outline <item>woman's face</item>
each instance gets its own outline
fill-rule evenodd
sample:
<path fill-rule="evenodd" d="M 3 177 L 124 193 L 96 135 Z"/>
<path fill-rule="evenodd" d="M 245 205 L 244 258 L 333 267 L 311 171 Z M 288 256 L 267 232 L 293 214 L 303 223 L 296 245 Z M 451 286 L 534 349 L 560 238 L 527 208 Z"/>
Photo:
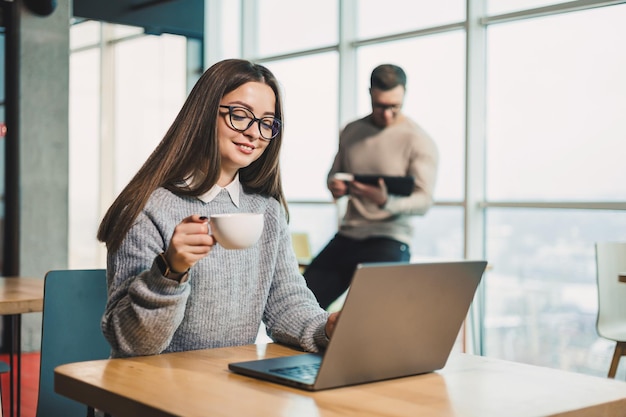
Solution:
<path fill-rule="evenodd" d="M 231 124 L 231 118 L 228 108 L 220 107 L 218 116 L 217 131 L 222 163 L 222 169 L 218 185 L 223 186 L 228 185 L 234 178 L 239 169 L 246 167 L 259 158 L 270 142 L 262 138 L 259 127 L 260 120 L 255 121 L 244 131 L 235 130 Z M 224 96 L 220 102 L 220 106 L 229 106 L 236 108 L 232 120 L 236 123 L 241 123 L 242 119 L 241 115 L 249 115 L 255 118 L 273 117 L 275 109 L 275 96 L 273 91 L 268 85 L 258 82 L 247 82 Z"/>

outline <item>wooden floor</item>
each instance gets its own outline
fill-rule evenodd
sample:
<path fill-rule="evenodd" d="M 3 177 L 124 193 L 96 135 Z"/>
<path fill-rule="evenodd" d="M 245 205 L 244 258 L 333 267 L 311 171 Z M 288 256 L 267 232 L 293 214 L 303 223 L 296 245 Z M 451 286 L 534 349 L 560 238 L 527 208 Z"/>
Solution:
<path fill-rule="evenodd" d="M 40 359 L 38 351 L 33 353 L 24 353 L 22 356 L 22 374 L 21 381 L 22 385 L 21 398 L 21 417 L 36 417 L 36 407 L 37 401 Z M 9 373 L 5 373 L 0 376 L 2 394 L 2 399 L 3 417 L 10 417 L 10 394 Z M 8 363 L 9 361 L 8 354 L 0 354 L 0 359 Z"/>

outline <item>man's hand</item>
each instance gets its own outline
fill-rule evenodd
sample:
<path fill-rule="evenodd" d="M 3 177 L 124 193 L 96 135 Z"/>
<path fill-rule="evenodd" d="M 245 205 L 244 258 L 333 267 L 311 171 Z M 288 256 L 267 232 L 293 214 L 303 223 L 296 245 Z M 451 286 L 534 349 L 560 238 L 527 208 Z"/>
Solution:
<path fill-rule="evenodd" d="M 388 197 L 388 193 L 386 185 L 383 179 L 379 177 L 378 185 L 370 185 L 356 181 L 352 181 L 350 184 L 350 194 L 357 197 L 369 200 L 373 202 L 380 207 L 382 207 L 386 204 Z"/>
<path fill-rule="evenodd" d="M 347 191 L 348 191 L 348 187 L 345 181 L 337 179 L 332 179 L 328 187 L 334 199 L 337 199 L 345 195 L 346 195 Z"/>

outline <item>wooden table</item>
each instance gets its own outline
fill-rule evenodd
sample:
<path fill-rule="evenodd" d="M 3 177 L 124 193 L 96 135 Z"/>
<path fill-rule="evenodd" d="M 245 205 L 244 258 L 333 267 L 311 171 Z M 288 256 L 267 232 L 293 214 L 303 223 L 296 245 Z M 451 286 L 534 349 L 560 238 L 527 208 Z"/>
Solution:
<path fill-rule="evenodd" d="M 202 417 L 213 416 L 258 416 L 337 417 L 341 416 L 502 417 L 568 416 L 573 417 L 626 415 L 626 382 L 458 353 L 454 353 L 443 370 L 428 374 L 316 392 L 308 392 L 231 373 L 226 367 L 229 362 L 295 354 L 295 350 L 276 344 L 269 344 L 194 351 L 143 357 L 94 361 L 61 365 L 55 369 L 55 392 L 120 417 L 141 416 L 161 417 L 168 416 Z"/>
<path fill-rule="evenodd" d="M 43 311 L 43 297 L 44 279 L 25 277 L 0 277 L 0 315 L 6 315 L 11 317 L 10 333 L 12 337 L 12 341 L 10 349 L 10 416 L 21 416 L 21 315 L 26 313 Z M 17 404 L 17 407 L 14 406 L 14 397 Z"/>

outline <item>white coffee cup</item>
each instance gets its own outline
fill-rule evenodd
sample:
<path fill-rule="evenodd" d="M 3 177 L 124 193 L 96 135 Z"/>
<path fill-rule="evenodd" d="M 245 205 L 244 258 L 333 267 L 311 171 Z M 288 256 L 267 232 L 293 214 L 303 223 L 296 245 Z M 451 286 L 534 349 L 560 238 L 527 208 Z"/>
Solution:
<path fill-rule="evenodd" d="M 210 216 L 210 221 L 211 233 L 219 245 L 226 249 L 243 249 L 251 246 L 258 241 L 262 233 L 264 224 L 264 218 L 262 213 L 232 213 L 228 214 L 215 214 Z"/>

